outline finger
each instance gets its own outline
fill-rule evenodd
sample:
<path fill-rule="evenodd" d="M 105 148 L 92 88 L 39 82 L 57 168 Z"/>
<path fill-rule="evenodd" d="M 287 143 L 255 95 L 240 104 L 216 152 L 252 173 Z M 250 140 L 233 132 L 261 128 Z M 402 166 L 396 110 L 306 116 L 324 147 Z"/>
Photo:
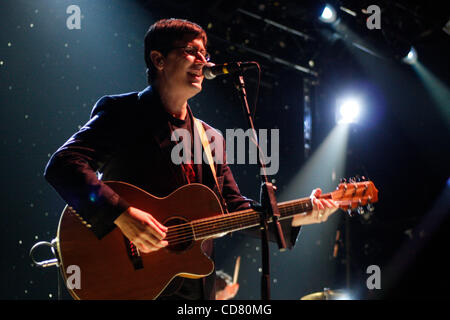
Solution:
<path fill-rule="evenodd" d="M 324 206 L 321 201 L 317 199 L 313 199 L 313 202 L 316 208 L 316 210 L 323 210 L 324 208 Z"/>
<path fill-rule="evenodd" d="M 314 189 L 313 193 L 315 197 L 319 197 L 322 193 L 322 190 L 319 188 L 315 188 L 317 189 Z"/>
<path fill-rule="evenodd" d="M 163 232 L 167 232 L 168 228 L 163 225 L 156 219 L 151 215 L 149 213 L 149 218 L 152 220 L 155 225 L 156 226 Z"/>
<path fill-rule="evenodd" d="M 329 199 L 327 200 L 333 208 L 338 208 L 338 204 L 333 200 Z"/>
<path fill-rule="evenodd" d="M 318 208 L 320 205 L 322 209 L 324 209 L 328 207 L 328 203 L 327 205 L 326 200 L 322 199 L 317 199 L 316 202 L 317 200 L 317 204 Z"/>
<path fill-rule="evenodd" d="M 334 212 L 338 210 L 339 209 L 339 205 L 335 202 L 332 200 L 328 200 L 330 207 L 329 205 L 329 210 L 332 212 Z"/>
<path fill-rule="evenodd" d="M 151 251 L 151 250 L 141 242 L 137 241 L 133 243 L 135 244 L 136 248 L 137 247 L 139 251 L 146 253 L 152 252 Z"/>
<path fill-rule="evenodd" d="M 167 246 L 168 245 L 168 241 L 164 240 L 163 241 L 159 241 L 157 245 L 159 248 L 163 248 Z"/>
<path fill-rule="evenodd" d="M 159 239 L 150 234 L 143 234 L 142 237 L 143 237 L 142 240 L 148 247 L 154 247 L 155 249 L 159 249 L 164 247 L 169 243 L 166 241 L 162 241 Z"/>
<path fill-rule="evenodd" d="M 154 222 L 150 219 L 146 219 L 148 220 L 146 221 L 148 226 L 147 231 L 149 232 L 155 237 L 159 240 L 161 240 L 166 237 L 166 233 L 156 226 Z"/>
<path fill-rule="evenodd" d="M 333 204 L 328 200 L 324 199 L 322 199 L 323 202 L 327 208 L 333 208 Z"/>
<path fill-rule="evenodd" d="M 135 215 L 138 219 L 139 220 L 147 224 L 149 224 L 148 221 L 151 221 L 154 227 L 158 229 L 162 232 L 166 232 L 167 230 L 168 229 L 164 226 L 156 219 L 149 213 L 145 211 L 135 208 L 133 208 L 133 215 Z"/>

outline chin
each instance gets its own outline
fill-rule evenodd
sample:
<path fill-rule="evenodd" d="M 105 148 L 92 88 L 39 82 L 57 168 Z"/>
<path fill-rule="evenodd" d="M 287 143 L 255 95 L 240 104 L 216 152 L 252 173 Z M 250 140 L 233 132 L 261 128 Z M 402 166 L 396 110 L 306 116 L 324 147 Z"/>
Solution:
<path fill-rule="evenodd" d="M 196 91 L 196 93 L 197 93 L 201 92 L 202 88 L 202 84 L 197 82 L 196 83 L 192 83 L 191 86 L 194 91 Z"/>

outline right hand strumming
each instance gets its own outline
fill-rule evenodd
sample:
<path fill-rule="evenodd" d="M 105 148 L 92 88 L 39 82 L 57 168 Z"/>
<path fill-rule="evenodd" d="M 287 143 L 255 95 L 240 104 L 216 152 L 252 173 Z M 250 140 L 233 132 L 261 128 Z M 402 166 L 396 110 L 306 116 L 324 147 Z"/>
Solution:
<path fill-rule="evenodd" d="M 161 224 L 150 214 L 134 207 L 130 207 L 115 220 L 114 222 L 120 229 L 125 236 L 142 252 L 147 253 L 156 251 L 168 245 L 168 241 L 164 240 L 166 236 L 167 228 Z"/>

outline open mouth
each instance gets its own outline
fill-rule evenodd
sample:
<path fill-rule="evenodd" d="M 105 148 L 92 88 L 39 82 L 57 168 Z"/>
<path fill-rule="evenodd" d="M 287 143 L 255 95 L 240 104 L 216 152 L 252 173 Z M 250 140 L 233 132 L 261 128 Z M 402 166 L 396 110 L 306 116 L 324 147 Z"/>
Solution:
<path fill-rule="evenodd" d="M 204 76 L 200 73 L 188 72 L 188 75 L 198 81 L 201 81 L 203 77 Z"/>

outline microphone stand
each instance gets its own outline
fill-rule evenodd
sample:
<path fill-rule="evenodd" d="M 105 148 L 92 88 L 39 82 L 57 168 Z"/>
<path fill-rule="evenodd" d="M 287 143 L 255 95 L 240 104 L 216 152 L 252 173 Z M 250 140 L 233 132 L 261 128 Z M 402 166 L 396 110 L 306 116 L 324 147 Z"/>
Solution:
<path fill-rule="evenodd" d="M 265 157 L 261 153 L 256 132 L 247 99 L 247 95 L 242 70 L 236 74 L 235 79 L 235 86 L 238 91 L 249 126 L 252 130 L 253 140 L 257 148 L 258 154 L 258 163 L 262 174 L 260 174 L 261 180 L 260 198 L 261 208 L 261 233 L 262 255 L 261 297 L 262 300 L 270 300 L 270 258 L 269 249 L 268 222 L 272 221 L 274 223 L 277 242 L 281 252 L 286 249 L 285 240 L 279 220 L 280 216 L 274 192 L 275 187 L 273 185 L 268 179 L 266 172 L 266 167 L 263 161 L 261 161 L 261 157 Z"/>

